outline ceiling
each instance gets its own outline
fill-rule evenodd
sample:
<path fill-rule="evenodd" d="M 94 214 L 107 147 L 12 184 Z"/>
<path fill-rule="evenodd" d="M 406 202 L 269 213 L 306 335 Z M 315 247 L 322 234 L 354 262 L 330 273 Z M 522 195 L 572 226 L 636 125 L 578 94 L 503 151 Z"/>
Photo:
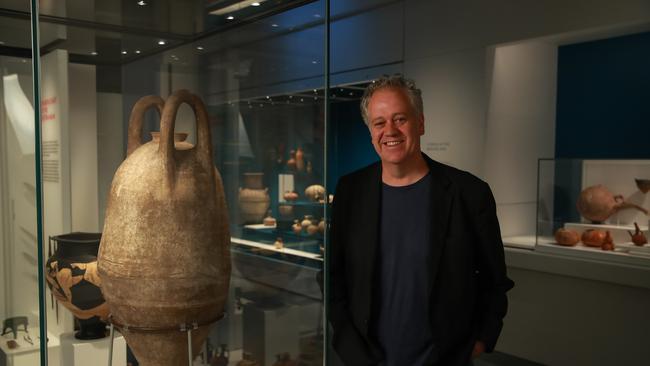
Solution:
<path fill-rule="evenodd" d="M 324 1 L 304 0 L 258 0 L 257 6 L 247 5 L 233 10 L 241 0 L 207 0 L 199 1 L 177 0 L 40 0 L 40 33 L 42 54 L 54 49 L 64 49 L 69 52 L 71 62 L 95 64 L 121 64 L 131 62 L 141 58 L 212 38 L 218 38 L 218 42 L 202 42 L 213 45 L 218 43 L 220 48 L 267 38 L 324 21 Z M 22 0 L 0 0 L 0 54 L 24 57 L 31 56 L 31 35 L 29 2 Z M 212 14 L 225 7 L 232 10 L 218 15 Z M 207 53 L 208 49 L 195 49 Z"/>

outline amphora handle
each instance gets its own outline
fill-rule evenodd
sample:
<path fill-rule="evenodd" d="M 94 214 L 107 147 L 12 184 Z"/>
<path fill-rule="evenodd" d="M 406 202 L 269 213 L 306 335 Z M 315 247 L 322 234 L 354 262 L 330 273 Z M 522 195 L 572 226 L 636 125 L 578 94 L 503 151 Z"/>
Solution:
<path fill-rule="evenodd" d="M 161 97 L 153 95 L 141 97 L 134 105 L 131 112 L 129 122 L 127 144 L 127 157 L 135 150 L 142 145 L 142 129 L 144 121 L 144 115 L 147 110 L 155 106 L 158 112 L 159 118 L 162 116 L 164 104 L 164 101 Z"/>
<path fill-rule="evenodd" d="M 201 99 L 187 90 L 182 89 L 173 93 L 165 102 L 161 120 L 159 152 L 164 155 L 164 160 L 165 168 L 172 183 L 175 163 L 174 158 L 174 133 L 177 111 L 182 103 L 186 103 L 190 105 L 196 117 L 197 135 L 197 143 L 195 147 L 195 153 L 198 161 L 207 169 L 212 169 L 212 154 L 211 137 L 208 119 L 207 111 Z"/>

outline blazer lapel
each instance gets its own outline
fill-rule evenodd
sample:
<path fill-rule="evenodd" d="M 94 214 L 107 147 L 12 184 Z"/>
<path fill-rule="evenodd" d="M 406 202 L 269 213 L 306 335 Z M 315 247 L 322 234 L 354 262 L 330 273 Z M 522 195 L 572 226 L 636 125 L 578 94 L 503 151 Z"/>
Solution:
<path fill-rule="evenodd" d="M 431 249 L 430 270 L 430 281 L 429 295 L 430 295 L 437 276 L 441 255 L 446 242 L 449 226 L 449 220 L 453 197 L 451 190 L 451 184 L 441 165 L 424 155 L 432 174 L 432 188 L 431 192 L 432 196 L 431 205 L 430 209 L 432 213 L 432 222 L 430 235 L 432 247 Z"/>

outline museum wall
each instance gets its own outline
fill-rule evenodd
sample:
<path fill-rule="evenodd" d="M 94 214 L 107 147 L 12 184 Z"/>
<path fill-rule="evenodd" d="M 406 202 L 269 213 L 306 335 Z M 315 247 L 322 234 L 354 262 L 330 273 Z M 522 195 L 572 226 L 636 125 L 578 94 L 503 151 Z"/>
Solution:
<path fill-rule="evenodd" d="M 650 315 L 647 310 L 650 305 L 650 291 L 646 288 L 624 286 L 603 282 L 509 267 L 509 275 L 516 281 L 516 286 L 509 294 L 510 305 L 502 335 L 497 346 L 498 350 L 547 365 L 562 366 L 589 365 L 593 366 L 634 365 L 646 364 L 650 356 L 650 350 L 646 345 Z"/>
<path fill-rule="evenodd" d="M 123 108 L 122 95 L 118 93 L 102 92 L 97 92 L 97 161 L 101 162 L 98 166 L 98 223 L 100 228 L 103 228 L 107 199 L 114 173 L 124 159 L 124 152 L 126 148 L 124 142 L 125 127 L 122 118 Z"/>
<path fill-rule="evenodd" d="M 650 157 L 650 152 L 644 144 L 636 143 L 638 136 L 650 134 L 648 99 L 650 87 L 650 74 L 647 69 L 650 62 L 650 31 L 625 36 L 567 45 L 559 47 L 558 70 L 558 103 L 556 144 L 555 157 L 602 159 L 609 158 L 628 159 L 637 158 L 644 159 Z"/>
<path fill-rule="evenodd" d="M 37 251 L 36 238 L 37 228 L 33 218 L 36 214 L 35 191 L 35 163 L 33 154 L 23 154 L 18 139 L 16 129 L 12 126 L 4 100 L 5 84 L 1 81 L 0 88 L 0 229 L 0 244 L 2 280 L 0 284 L 0 318 L 24 313 L 23 310 L 34 311 L 30 316 L 30 322 L 38 321 L 38 313 L 36 305 L 38 294 L 21 291 L 21 289 L 34 287 L 37 282 L 36 274 Z M 32 99 L 32 83 L 30 64 L 24 59 L 1 56 L 0 61 L 0 69 L 2 76 L 16 74 L 23 93 L 30 103 Z"/>
<path fill-rule="evenodd" d="M 80 108 L 70 108 L 70 119 L 69 126 L 70 140 L 75 142 L 70 145 L 71 222 L 71 231 L 95 232 L 100 231 L 98 219 L 98 201 L 90 198 L 98 197 L 98 168 L 99 164 L 97 146 L 98 138 L 91 138 L 91 136 L 98 136 L 97 123 L 98 112 L 97 107 L 97 101 L 95 67 L 91 65 L 69 64 L 69 82 L 70 104 Z"/>
<path fill-rule="evenodd" d="M 495 198 L 499 204 L 499 215 L 503 237 L 528 235 L 534 236 L 536 228 L 535 215 L 537 204 L 537 159 L 541 157 L 551 158 L 554 152 L 556 88 L 556 71 L 557 47 L 552 44 L 534 41 L 496 47 L 489 50 L 488 75 L 489 88 L 487 96 L 487 111 L 483 176 L 491 185 Z"/>

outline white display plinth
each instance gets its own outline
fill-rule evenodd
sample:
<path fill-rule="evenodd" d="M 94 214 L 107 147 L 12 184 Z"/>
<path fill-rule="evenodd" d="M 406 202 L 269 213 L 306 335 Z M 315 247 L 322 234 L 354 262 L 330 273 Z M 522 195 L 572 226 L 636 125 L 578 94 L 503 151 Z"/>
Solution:
<path fill-rule="evenodd" d="M 263 366 L 273 365 L 278 354 L 289 353 L 292 359 L 297 359 L 299 351 L 299 333 L 297 325 L 300 321 L 299 306 L 284 304 L 275 304 L 271 306 L 255 302 L 244 304 L 243 315 L 243 351 L 250 354 L 253 358 Z"/>
<path fill-rule="evenodd" d="M 74 338 L 74 333 L 65 333 L 60 336 L 61 348 L 61 365 L 70 366 L 78 366 L 99 365 L 108 364 L 108 355 L 110 343 L 110 337 L 94 340 L 81 340 Z M 126 366 L 126 343 L 124 337 L 116 331 L 113 346 L 113 353 L 112 366 Z"/>
<path fill-rule="evenodd" d="M 13 339 L 13 334 L 9 333 L 0 337 L 0 366 L 31 366 L 40 364 L 40 355 L 39 332 L 38 328 L 29 328 L 29 333 L 31 340 L 30 344 L 25 338 L 25 333 L 21 331 L 15 340 L 18 344 L 18 348 L 10 349 L 6 342 Z M 60 352 L 59 338 L 48 333 L 48 366 L 59 366 Z"/>

